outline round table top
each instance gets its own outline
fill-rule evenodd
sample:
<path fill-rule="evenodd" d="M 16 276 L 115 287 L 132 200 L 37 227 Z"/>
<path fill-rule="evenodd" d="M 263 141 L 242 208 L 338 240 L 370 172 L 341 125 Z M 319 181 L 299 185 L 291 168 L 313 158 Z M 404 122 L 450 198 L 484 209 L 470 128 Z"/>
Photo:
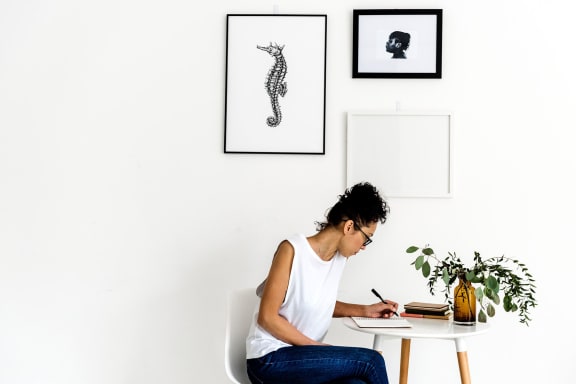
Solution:
<path fill-rule="evenodd" d="M 421 318 L 406 318 L 413 326 L 409 328 L 359 328 L 351 318 L 347 317 L 343 319 L 344 325 L 352 329 L 357 331 L 371 334 L 405 338 L 425 338 L 448 339 L 456 339 L 481 334 L 487 332 L 489 328 L 489 324 L 477 322 L 475 325 L 462 325 L 454 324 L 452 320 L 431 319 Z"/>

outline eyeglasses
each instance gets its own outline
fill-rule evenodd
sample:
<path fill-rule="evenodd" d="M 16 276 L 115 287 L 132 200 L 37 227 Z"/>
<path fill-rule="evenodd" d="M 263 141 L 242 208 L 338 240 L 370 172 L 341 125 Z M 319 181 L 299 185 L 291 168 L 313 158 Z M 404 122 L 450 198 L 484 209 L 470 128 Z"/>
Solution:
<path fill-rule="evenodd" d="M 354 222 L 354 227 L 362 233 L 366 239 L 363 244 L 363 246 L 366 246 L 372 243 L 374 241 Z"/>

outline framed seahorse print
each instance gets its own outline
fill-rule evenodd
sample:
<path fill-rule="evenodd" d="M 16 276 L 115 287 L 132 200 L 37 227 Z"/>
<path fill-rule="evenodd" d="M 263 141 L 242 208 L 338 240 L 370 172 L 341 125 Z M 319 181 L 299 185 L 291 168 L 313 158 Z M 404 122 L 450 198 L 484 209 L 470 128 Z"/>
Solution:
<path fill-rule="evenodd" d="M 326 43 L 327 15 L 267 14 L 228 14 L 226 36 L 226 71 L 224 149 L 225 153 L 281 154 L 325 154 Z"/>

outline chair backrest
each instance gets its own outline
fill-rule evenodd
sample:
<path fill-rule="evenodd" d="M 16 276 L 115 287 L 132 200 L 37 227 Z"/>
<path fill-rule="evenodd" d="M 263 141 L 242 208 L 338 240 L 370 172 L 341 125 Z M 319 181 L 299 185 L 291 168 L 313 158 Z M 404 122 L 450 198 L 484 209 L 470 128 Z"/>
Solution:
<path fill-rule="evenodd" d="M 225 351 L 225 366 L 226 372 L 231 381 L 238 384 L 249 384 L 250 382 L 246 373 L 246 353 L 245 349 L 247 336 L 256 304 L 259 299 L 254 288 L 234 290 L 228 293 L 227 303 L 226 326 Z"/>

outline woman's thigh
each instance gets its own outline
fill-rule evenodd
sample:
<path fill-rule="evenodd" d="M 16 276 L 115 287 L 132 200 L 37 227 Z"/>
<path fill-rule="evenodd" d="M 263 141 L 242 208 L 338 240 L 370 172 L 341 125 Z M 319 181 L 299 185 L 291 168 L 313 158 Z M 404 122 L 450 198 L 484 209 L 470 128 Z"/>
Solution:
<path fill-rule="evenodd" d="M 294 346 L 282 348 L 259 358 L 247 360 L 248 375 L 253 383 L 296 384 L 304 383 L 308 384 L 319 383 L 350 383 L 387 384 L 388 382 L 385 364 L 381 355 L 373 350 L 365 348 L 330 346 Z"/>
<path fill-rule="evenodd" d="M 342 379 L 328 383 L 331 384 L 366 384 L 366 381 L 356 378 L 350 378 L 346 379 Z"/>

